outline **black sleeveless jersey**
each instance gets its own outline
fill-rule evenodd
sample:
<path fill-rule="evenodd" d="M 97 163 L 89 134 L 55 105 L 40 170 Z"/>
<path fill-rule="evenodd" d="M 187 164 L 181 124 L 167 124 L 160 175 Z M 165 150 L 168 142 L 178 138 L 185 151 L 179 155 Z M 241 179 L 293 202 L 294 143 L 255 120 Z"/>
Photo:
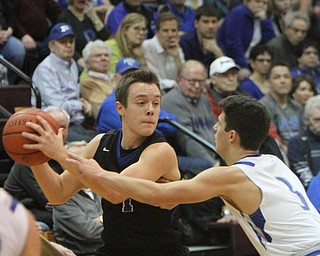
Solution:
<path fill-rule="evenodd" d="M 172 230 L 173 211 L 163 209 L 145 204 L 140 203 L 132 199 L 128 199 L 120 204 L 113 204 L 102 198 L 104 229 L 102 237 L 105 242 L 105 247 L 100 251 L 129 250 L 152 250 L 161 251 L 162 249 L 167 251 L 170 248 L 176 247 L 179 242 L 176 231 Z M 141 154 L 149 145 L 165 141 L 165 139 L 156 133 L 146 138 L 144 142 L 139 147 L 124 153 L 121 147 L 122 130 L 115 130 L 107 133 L 101 138 L 100 144 L 93 158 L 99 163 L 102 168 L 119 173 L 127 167 L 135 163 L 139 160 Z"/>

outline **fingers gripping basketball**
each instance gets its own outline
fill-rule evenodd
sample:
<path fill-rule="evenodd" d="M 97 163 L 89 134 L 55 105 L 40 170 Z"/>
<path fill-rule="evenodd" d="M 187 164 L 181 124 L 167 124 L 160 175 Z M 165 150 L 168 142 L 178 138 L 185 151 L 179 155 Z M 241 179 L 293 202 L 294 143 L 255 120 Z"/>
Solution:
<path fill-rule="evenodd" d="M 28 121 L 39 124 L 36 116 L 39 115 L 45 119 L 50 125 L 54 132 L 57 133 L 59 128 L 58 124 L 56 122 L 51 115 L 37 108 L 27 108 L 16 113 L 11 116 L 6 123 L 3 129 L 2 137 L 2 141 L 5 149 L 7 153 L 12 159 L 21 164 L 30 166 L 42 164 L 48 160 L 48 157 L 40 151 L 36 150 L 26 149 L 22 146 L 25 144 L 34 144 L 35 142 L 22 136 L 21 133 L 25 131 L 31 133 L 37 134 L 37 132 L 31 128 L 25 125 Z"/>

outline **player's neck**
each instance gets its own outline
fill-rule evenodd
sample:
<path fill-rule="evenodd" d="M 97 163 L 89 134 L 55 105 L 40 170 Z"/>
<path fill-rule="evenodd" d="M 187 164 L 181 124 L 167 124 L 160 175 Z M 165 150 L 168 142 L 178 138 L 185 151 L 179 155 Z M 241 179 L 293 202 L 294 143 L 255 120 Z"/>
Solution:
<path fill-rule="evenodd" d="M 122 136 L 121 143 L 121 147 L 126 150 L 128 150 L 133 149 L 138 147 L 142 144 L 146 137 L 140 136 L 134 135 L 136 134 L 128 133 L 123 131 Z"/>
<path fill-rule="evenodd" d="M 259 151 L 249 150 L 241 149 L 236 152 L 231 152 L 229 155 L 230 157 L 224 159 L 226 162 L 228 166 L 233 165 L 235 163 L 248 156 L 257 154 L 258 152 Z"/>

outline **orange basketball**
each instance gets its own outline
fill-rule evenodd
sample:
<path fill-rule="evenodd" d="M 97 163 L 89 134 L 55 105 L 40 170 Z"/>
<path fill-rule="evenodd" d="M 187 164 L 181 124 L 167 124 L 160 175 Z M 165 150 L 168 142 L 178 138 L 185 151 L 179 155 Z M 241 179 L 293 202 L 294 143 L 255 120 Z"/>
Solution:
<path fill-rule="evenodd" d="M 23 144 L 32 144 L 36 142 L 23 137 L 21 134 L 24 131 L 32 133 L 36 133 L 36 131 L 30 128 L 25 125 L 27 121 L 39 123 L 35 116 L 39 115 L 45 119 L 51 126 L 55 133 L 57 133 L 59 128 L 58 124 L 56 122 L 51 115 L 37 108 L 28 108 L 23 110 L 19 111 L 11 116 L 7 121 L 3 129 L 2 136 L 2 141 L 5 149 L 8 155 L 15 161 L 21 164 L 30 166 L 34 165 L 38 165 L 48 161 L 48 157 L 40 151 L 35 150 L 31 150 L 23 148 Z"/>

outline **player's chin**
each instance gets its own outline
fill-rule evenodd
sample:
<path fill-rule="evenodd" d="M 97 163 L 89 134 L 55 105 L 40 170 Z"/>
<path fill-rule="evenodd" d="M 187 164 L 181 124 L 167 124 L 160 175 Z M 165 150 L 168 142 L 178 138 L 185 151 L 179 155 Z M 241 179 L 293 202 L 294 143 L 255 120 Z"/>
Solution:
<path fill-rule="evenodd" d="M 155 130 L 155 127 L 151 127 L 149 128 L 144 128 L 140 129 L 140 134 L 143 136 L 148 136 L 152 135 Z"/>

